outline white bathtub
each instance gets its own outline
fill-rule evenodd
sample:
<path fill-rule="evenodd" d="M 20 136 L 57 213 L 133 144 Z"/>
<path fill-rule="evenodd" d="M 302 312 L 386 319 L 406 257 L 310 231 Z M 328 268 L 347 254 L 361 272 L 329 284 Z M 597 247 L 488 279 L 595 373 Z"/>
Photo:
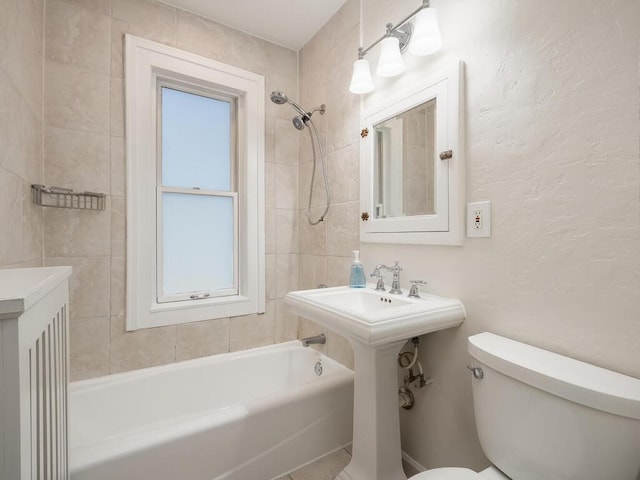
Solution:
<path fill-rule="evenodd" d="M 352 437 L 353 372 L 312 349 L 300 347 L 300 341 L 226 354 L 72 383 L 70 389 L 70 467 L 72 480 L 209 480 L 216 479 L 239 480 L 270 480 L 293 470 L 349 443 Z M 313 368 L 319 359 L 324 371 L 318 377 Z"/>

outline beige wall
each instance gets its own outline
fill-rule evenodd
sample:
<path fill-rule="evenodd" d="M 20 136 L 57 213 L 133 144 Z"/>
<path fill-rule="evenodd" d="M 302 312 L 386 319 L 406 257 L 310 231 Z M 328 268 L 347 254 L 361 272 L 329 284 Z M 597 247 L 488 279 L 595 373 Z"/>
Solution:
<path fill-rule="evenodd" d="M 308 132 L 301 132 L 300 148 L 299 281 L 300 288 L 314 288 L 320 284 L 331 286 L 344 285 L 348 283 L 353 249 L 358 249 L 359 207 L 359 99 L 347 90 L 351 74 L 352 53 L 357 52 L 359 29 L 359 6 L 357 1 L 349 0 L 300 52 L 300 100 L 307 109 L 324 103 L 327 107 L 325 116 L 314 114 L 313 120 L 318 128 L 322 145 L 325 150 L 332 205 L 325 220 L 318 225 L 312 226 L 307 222 L 307 205 L 313 165 L 312 151 Z M 323 331 L 328 334 L 328 342 L 321 350 L 349 366 L 353 365 L 351 348 L 344 339 L 303 319 L 300 323 L 300 336 L 312 335 Z M 316 182 L 312 204 L 312 217 L 315 221 L 324 210 L 325 199 L 319 158 L 316 165 Z"/>
<path fill-rule="evenodd" d="M 104 212 L 50 209 L 45 211 L 45 264 L 50 265 L 72 265 L 75 271 L 71 281 L 71 366 L 73 379 L 87 378 L 211 354 L 243 349 L 296 338 L 297 322 L 282 312 L 282 296 L 297 286 L 297 216 L 298 136 L 289 121 L 291 112 L 266 100 L 266 216 L 267 314 L 125 332 L 125 185 L 123 75 L 123 33 L 130 33 L 265 75 L 267 93 L 277 88 L 297 97 L 297 53 L 155 1 L 139 0 L 48 0 L 46 9 L 45 118 L 44 146 L 46 183 L 110 194 Z"/>
<path fill-rule="evenodd" d="M 43 112 L 42 104 L 44 0 L 9 0 L 2 3 L 2 12 L 0 18 L 0 267 L 30 267 L 42 265 L 42 209 L 31 203 L 30 184 L 43 182 L 42 132 Z"/>
<path fill-rule="evenodd" d="M 487 464 L 476 439 L 466 352 L 466 338 L 477 332 L 490 331 L 640 378 L 640 193 L 638 68 L 640 7 L 637 1 L 585 2 L 434 0 L 431 4 L 438 9 L 445 47 L 433 57 L 413 58 L 404 54 L 408 72 L 398 79 L 377 82 L 378 91 L 365 97 L 368 103 L 385 96 L 395 88 L 458 60 L 465 61 L 467 201 L 492 201 L 492 238 L 467 240 L 459 247 L 360 244 L 367 273 L 376 263 L 400 260 L 404 288 L 410 278 L 424 278 L 429 284 L 425 291 L 464 300 L 468 315 L 463 327 L 423 337 L 420 360 L 436 383 L 416 393 L 415 409 L 401 412 L 403 449 L 426 467 L 457 465 L 478 468 Z M 349 250 L 357 247 L 357 172 L 358 124 L 353 112 L 359 107 L 346 88 L 358 43 L 358 1 L 353 0 L 301 52 L 301 98 L 308 103 L 327 102 L 327 112 L 339 111 L 335 123 L 328 115 L 324 123 L 333 170 L 332 187 L 336 203 L 323 227 L 312 231 L 301 223 L 300 283 L 305 288 L 321 282 L 346 284 Z M 362 0 L 364 46 L 383 34 L 386 22 L 396 22 L 418 6 L 414 0 Z M 330 240 L 335 229 L 343 233 L 338 252 Z M 300 182 L 302 196 L 307 166 L 302 163 Z"/>

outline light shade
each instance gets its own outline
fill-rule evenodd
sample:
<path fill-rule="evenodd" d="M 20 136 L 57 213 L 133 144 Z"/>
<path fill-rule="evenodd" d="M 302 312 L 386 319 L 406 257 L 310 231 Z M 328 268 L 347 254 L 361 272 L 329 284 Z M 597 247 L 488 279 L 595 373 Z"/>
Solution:
<path fill-rule="evenodd" d="M 398 75 L 404 71 L 404 64 L 401 55 L 398 38 L 393 36 L 388 36 L 381 41 L 381 49 L 380 56 L 376 71 L 376 75 L 383 77 L 392 77 Z"/>
<path fill-rule="evenodd" d="M 353 63 L 353 71 L 349 89 L 352 93 L 359 94 L 363 94 L 368 93 L 374 90 L 374 85 L 370 70 L 369 61 L 365 59 L 359 59 Z"/>
<path fill-rule="evenodd" d="M 422 56 L 432 54 L 439 50 L 442 46 L 442 40 L 437 19 L 437 11 L 433 8 L 423 8 L 414 18 L 414 29 L 409 46 L 409 53 Z"/>

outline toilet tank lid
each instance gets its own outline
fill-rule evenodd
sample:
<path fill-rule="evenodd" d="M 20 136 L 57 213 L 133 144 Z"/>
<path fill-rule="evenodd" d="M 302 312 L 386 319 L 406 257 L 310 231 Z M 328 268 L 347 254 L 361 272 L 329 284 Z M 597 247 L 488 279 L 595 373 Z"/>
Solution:
<path fill-rule="evenodd" d="M 640 380 L 580 361 L 487 332 L 468 337 L 468 350 L 471 356 L 483 364 L 503 374 L 539 389 L 574 402 L 609 413 L 640 420 Z"/>

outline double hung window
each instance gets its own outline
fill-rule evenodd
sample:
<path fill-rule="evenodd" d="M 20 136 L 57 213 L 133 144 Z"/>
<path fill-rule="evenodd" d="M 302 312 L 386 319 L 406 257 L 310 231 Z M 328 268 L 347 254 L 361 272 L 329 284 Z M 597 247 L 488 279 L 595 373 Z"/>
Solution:
<path fill-rule="evenodd" d="M 189 90 L 173 85 L 160 83 L 158 90 L 158 138 L 157 235 L 158 241 L 157 270 L 157 294 L 159 303 L 201 299 L 237 294 L 237 211 L 238 195 L 235 185 L 235 103 L 232 98 L 216 97 L 209 93 Z"/>
<path fill-rule="evenodd" d="M 263 199 L 264 151 L 264 80 L 262 76 L 132 36 L 126 36 L 127 205 L 127 330 L 254 313 L 264 312 L 264 204 Z"/>

